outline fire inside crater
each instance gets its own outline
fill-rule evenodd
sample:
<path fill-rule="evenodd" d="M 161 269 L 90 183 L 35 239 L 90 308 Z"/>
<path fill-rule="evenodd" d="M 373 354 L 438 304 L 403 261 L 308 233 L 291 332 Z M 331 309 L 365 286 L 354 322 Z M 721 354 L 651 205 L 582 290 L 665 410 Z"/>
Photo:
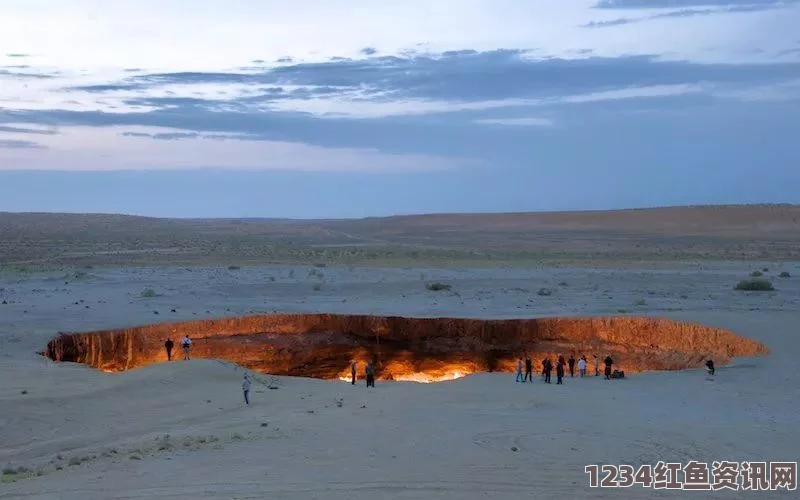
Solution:
<path fill-rule="evenodd" d="M 420 318 L 325 314 L 291 314 L 287 315 L 260 315 L 147 325 L 128 328 L 78 333 L 61 333 L 49 342 L 44 354 L 55 361 L 82 363 L 107 372 L 117 372 L 167 361 L 164 341 L 170 337 L 176 344 L 174 357 L 180 358 L 180 339 L 186 334 L 192 339 L 191 358 L 223 359 L 263 373 L 351 381 L 351 361 L 357 361 L 359 379 L 363 378 L 365 364 L 374 362 L 377 379 L 427 383 L 454 380 L 473 373 L 515 370 L 518 357 L 527 353 L 538 363 L 544 357 L 554 358 L 559 354 L 602 358 L 609 354 L 625 372 L 695 368 L 711 357 L 719 365 L 727 364 L 732 357 L 761 355 L 770 352 L 764 345 L 726 330 L 698 324 L 651 317 L 601 317 L 489 320 L 454 318 Z"/>

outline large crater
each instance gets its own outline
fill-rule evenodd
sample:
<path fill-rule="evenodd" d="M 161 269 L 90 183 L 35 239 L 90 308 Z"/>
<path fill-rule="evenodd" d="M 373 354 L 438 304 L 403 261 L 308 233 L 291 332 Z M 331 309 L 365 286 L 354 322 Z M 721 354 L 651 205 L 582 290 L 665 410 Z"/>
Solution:
<path fill-rule="evenodd" d="M 359 376 L 368 360 L 376 361 L 378 379 L 428 382 L 450 379 L 476 372 L 515 370 L 517 356 L 527 351 L 537 363 L 545 356 L 586 355 L 592 369 L 592 353 L 602 357 L 610 353 L 618 366 L 627 372 L 650 370 L 673 370 L 698 367 L 710 357 L 718 364 L 727 364 L 732 357 L 761 355 L 770 352 L 764 345 L 722 329 L 659 318 L 633 317 L 547 318 L 508 320 L 386 317 L 361 315 L 294 314 L 290 315 L 262 315 L 146 325 L 120 329 L 78 333 L 61 333 L 50 341 L 44 354 L 55 361 L 78 362 L 109 372 L 122 371 L 168 360 L 162 344 L 168 336 L 176 342 L 174 357 L 181 358 L 180 339 L 187 333 L 193 341 L 192 358 L 224 359 L 263 373 L 329 379 L 348 378 L 351 359 L 360 362 Z"/>

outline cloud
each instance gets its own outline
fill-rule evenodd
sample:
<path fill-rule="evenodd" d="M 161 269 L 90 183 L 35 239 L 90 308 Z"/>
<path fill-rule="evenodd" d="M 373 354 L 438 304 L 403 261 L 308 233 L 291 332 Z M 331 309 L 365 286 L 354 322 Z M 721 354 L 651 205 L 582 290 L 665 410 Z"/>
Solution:
<path fill-rule="evenodd" d="M 38 73 L 26 72 L 12 71 L 16 68 L 22 68 L 19 66 L 6 66 L 1 68 L 0 69 L 0 78 L 4 77 L 8 78 L 29 79 L 49 79 L 54 78 L 58 75 L 54 74 Z M 23 69 L 30 67 L 28 66 L 24 66 Z"/>
<path fill-rule="evenodd" d="M 481 52 L 470 49 L 438 54 L 414 52 L 402 56 L 381 56 L 355 60 L 332 60 L 316 63 L 293 63 L 245 71 L 112 73 L 112 82 L 93 75 L 64 82 L 42 81 L 39 88 L 20 87 L 14 99 L 0 100 L 0 123 L 20 125 L 44 123 L 66 129 L 73 127 L 156 127 L 168 130 L 137 137 L 154 143 L 204 139 L 204 143 L 276 141 L 330 148 L 377 148 L 388 154 L 422 153 L 437 156 L 457 155 L 450 142 L 433 140 L 440 134 L 466 136 L 544 126 L 545 119 L 567 130 L 582 120 L 574 115 L 598 112 L 611 113 L 639 109 L 663 113 L 719 103 L 765 101 L 799 99 L 792 83 L 800 71 L 799 62 L 713 64 L 663 60 L 655 56 L 599 57 L 588 54 L 576 59 L 540 59 L 529 51 L 511 50 Z M 470 138 L 470 153 L 482 158 L 487 154 L 476 146 L 480 143 Z M 142 131 L 124 130 L 131 140 Z"/>
<path fill-rule="evenodd" d="M 111 126 L 101 128 L 80 126 L 63 128 L 60 134 L 42 137 L 39 144 L 22 140 L 1 140 L 0 147 L 19 151 L 3 153 L 5 161 L 0 165 L 0 170 L 38 169 L 44 166 L 53 170 L 80 170 L 84 171 L 200 169 L 267 170 L 289 170 L 331 172 L 356 172 L 373 173 L 398 171 L 411 172 L 461 168 L 480 164 L 475 159 L 447 158 L 421 154 L 386 154 L 372 148 L 329 148 L 290 142 L 257 139 L 243 135 L 219 133 L 192 133 L 163 127 Z M 25 149 L 41 149 L 35 154 L 25 153 Z"/>
<path fill-rule="evenodd" d="M 23 134 L 48 135 L 53 135 L 57 133 L 57 129 L 51 127 L 32 124 L 12 124 L 0 125 L 0 134 L 4 133 Z"/>
<path fill-rule="evenodd" d="M 592 21 L 580 26 L 587 28 L 597 28 L 610 27 L 622 25 L 629 24 L 642 21 L 649 18 L 641 18 L 637 19 L 627 18 L 618 18 L 610 20 L 602 21 Z"/>
<path fill-rule="evenodd" d="M 529 51 L 505 50 L 482 52 L 464 50 L 435 54 L 411 54 L 405 57 L 385 56 L 357 60 L 345 59 L 316 63 L 297 63 L 250 71 L 204 73 L 200 72 L 146 73 L 122 77 L 117 82 L 66 87 L 58 90 L 73 97 L 74 102 L 90 102 L 114 113 L 129 111 L 141 112 L 174 109 L 228 110 L 244 113 L 267 112 L 300 112 L 327 118 L 377 118 L 391 116 L 416 116 L 576 101 L 574 95 L 606 93 L 604 99 L 609 100 L 631 88 L 663 89 L 667 86 L 685 86 L 707 81 L 722 86 L 759 85 L 792 78 L 800 69 L 800 62 L 745 64 L 704 64 L 661 60 L 653 56 L 635 56 L 614 58 L 588 57 L 577 59 L 536 59 Z"/>
<path fill-rule="evenodd" d="M 45 149 L 44 146 L 32 141 L 22 140 L 14 140 L 0 139 L 0 149 Z"/>
<path fill-rule="evenodd" d="M 581 26 L 587 28 L 604 28 L 661 19 L 681 18 L 737 13 L 747 13 L 788 7 L 790 3 L 776 2 L 747 3 L 743 5 L 725 2 L 708 9 L 708 5 L 716 5 L 712 2 L 703 3 L 690 0 L 684 2 L 678 1 L 672 6 L 668 2 L 660 3 L 644 3 L 640 6 L 636 1 L 629 4 L 623 4 L 623 9 L 668 9 L 673 7 L 695 5 L 703 6 L 705 8 L 684 8 L 651 14 L 636 18 L 626 17 L 600 21 L 592 21 Z M 604 2 L 605 6 L 598 8 L 612 9 L 619 8 Z"/>
<path fill-rule="evenodd" d="M 245 134 L 206 133 L 192 132 L 159 132 L 155 133 L 141 132 L 129 132 L 121 132 L 122 137 L 130 137 L 149 138 L 159 140 L 203 139 L 220 140 L 261 140 L 256 136 Z"/>
<path fill-rule="evenodd" d="M 743 7 L 769 9 L 776 8 L 780 8 L 791 4 L 800 3 L 800 0 L 599 0 L 593 8 L 602 9 L 667 9 L 701 7 L 715 7 L 730 8 Z"/>
<path fill-rule="evenodd" d="M 529 117 L 523 118 L 489 118 L 474 120 L 474 123 L 488 125 L 511 126 L 538 127 L 549 127 L 553 125 L 553 121 L 547 118 Z"/>

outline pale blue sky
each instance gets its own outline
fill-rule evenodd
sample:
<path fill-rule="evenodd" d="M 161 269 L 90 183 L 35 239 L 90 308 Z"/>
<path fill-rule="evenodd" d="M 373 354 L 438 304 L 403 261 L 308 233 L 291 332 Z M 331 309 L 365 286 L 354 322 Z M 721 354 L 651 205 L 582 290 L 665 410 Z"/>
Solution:
<path fill-rule="evenodd" d="M 440 0 L 436 1 L 298 0 L 291 2 L 260 0 L 0 1 L 0 211 L 88 211 L 177 216 L 344 217 L 444 211 L 506 211 L 615 208 L 682 204 L 800 202 L 800 5 L 800 1 L 746 0 Z"/>

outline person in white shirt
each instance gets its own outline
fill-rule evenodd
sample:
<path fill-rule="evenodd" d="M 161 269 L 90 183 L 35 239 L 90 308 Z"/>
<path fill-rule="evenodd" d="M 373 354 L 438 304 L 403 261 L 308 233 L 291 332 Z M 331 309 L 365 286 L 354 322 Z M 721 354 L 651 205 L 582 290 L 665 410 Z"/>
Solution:
<path fill-rule="evenodd" d="M 582 356 L 578 361 L 579 375 L 580 377 L 584 377 L 586 372 L 587 364 L 587 362 L 585 356 Z"/>
<path fill-rule="evenodd" d="M 251 381 L 246 373 L 243 380 L 242 387 L 244 398 L 246 405 L 249 405 L 249 393 L 251 385 Z"/>
<path fill-rule="evenodd" d="M 189 360 L 190 358 L 190 353 L 191 345 L 192 341 L 187 334 L 182 340 L 182 345 L 184 356 L 184 360 Z"/>

